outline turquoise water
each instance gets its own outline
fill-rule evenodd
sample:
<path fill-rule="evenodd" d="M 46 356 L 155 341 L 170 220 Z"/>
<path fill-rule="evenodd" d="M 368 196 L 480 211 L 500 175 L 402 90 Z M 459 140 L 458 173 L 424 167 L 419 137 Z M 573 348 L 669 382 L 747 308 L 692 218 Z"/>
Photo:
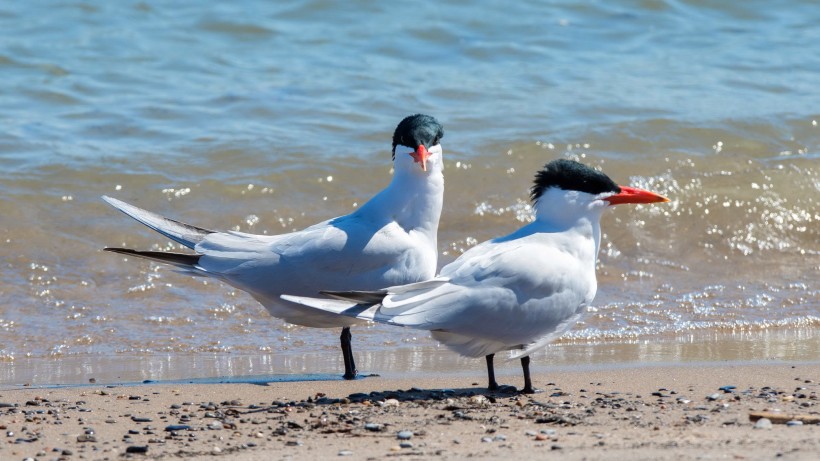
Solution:
<path fill-rule="evenodd" d="M 169 250 L 175 246 L 111 209 L 98 198 L 103 193 L 199 226 L 264 233 L 290 231 L 351 210 L 389 182 L 390 135 L 398 120 L 413 112 L 431 113 L 444 123 L 447 193 L 439 237 L 442 265 L 476 243 L 512 230 L 530 217 L 525 198 L 533 173 L 546 161 L 565 155 L 600 167 L 620 183 L 652 188 L 674 199 L 668 205 L 615 210 L 605 218 L 598 293 L 592 315 L 558 342 L 575 346 L 661 342 L 692 344 L 692 339 L 753 334 L 765 345 L 774 334 L 806 347 L 780 348 L 782 359 L 807 359 L 820 337 L 820 231 L 818 205 L 820 194 L 820 55 L 812 51 L 820 41 L 820 11 L 814 2 L 625 1 L 621 2 L 484 2 L 478 7 L 456 2 L 242 2 L 207 5 L 200 2 L 32 2 L 7 2 L 0 7 L 0 353 L 6 383 L 22 379 L 14 370 L 70 359 L 94 368 L 113 360 L 142 363 L 156 357 L 268 356 L 251 372 L 282 372 L 295 357 L 317 356 L 302 373 L 335 371 L 337 332 L 293 327 L 270 317 L 250 297 L 218 283 L 186 278 L 163 267 L 128 261 L 99 250 L 108 245 Z M 354 330 L 355 350 L 384 358 L 367 363 L 399 372 L 415 369 L 396 357 L 438 347 L 426 333 L 371 326 Z M 724 349 L 699 347 L 705 360 Z M 535 360 L 549 362 L 549 349 Z"/>

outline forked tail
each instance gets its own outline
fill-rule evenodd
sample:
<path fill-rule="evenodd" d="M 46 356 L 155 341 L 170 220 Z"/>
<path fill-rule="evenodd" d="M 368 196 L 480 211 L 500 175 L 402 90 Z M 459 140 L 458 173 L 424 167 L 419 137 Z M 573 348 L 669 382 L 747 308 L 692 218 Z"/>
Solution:
<path fill-rule="evenodd" d="M 208 235 L 217 232 L 210 230 L 201 228 L 177 221 L 142 209 L 119 200 L 106 196 L 102 196 L 102 199 L 122 212 L 150 228 L 175 241 L 187 247 L 192 249 Z"/>

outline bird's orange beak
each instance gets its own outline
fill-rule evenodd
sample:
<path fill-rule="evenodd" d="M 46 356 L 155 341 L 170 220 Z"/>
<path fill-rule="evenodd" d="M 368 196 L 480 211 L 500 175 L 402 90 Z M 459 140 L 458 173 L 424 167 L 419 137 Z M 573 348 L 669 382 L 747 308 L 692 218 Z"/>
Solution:
<path fill-rule="evenodd" d="M 419 145 L 415 151 L 409 154 L 414 158 L 416 163 L 420 163 L 423 171 L 427 172 L 427 161 L 430 155 L 424 145 Z"/>
<path fill-rule="evenodd" d="M 622 192 L 603 199 L 611 205 L 626 204 L 639 204 L 665 202 L 671 201 L 666 197 L 643 189 L 624 186 L 620 186 Z"/>

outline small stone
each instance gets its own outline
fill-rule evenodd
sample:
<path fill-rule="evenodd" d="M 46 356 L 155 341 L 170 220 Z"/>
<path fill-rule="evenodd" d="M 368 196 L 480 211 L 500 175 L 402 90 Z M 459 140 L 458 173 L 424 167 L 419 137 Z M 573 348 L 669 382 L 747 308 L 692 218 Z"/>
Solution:
<path fill-rule="evenodd" d="M 300 440 L 290 440 L 286 442 L 286 446 L 299 446 L 303 445 L 303 442 Z"/>
<path fill-rule="evenodd" d="M 720 398 L 720 394 L 719 393 L 715 393 L 710 395 L 707 397 L 708 400 L 713 401 L 717 400 Z"/>
<path fill-rule="evenodd" d="M 383 425 L 382 424 L 374 423 L 366 423 L 364 427 L 366 429 L 365 430 L 373 432 L 378 432 L 382 431 L 383 427 Z"/>
<path fill-rule="evenodd" d="M 397 399 L 394 399 L 390 398 L 392 399 L 387 399 L 383 402 L 383 406 L 393 406 L 397 407 L 401 404 L 400 403 Z"/>
<path fill-rule="evenodd" d="M 152 422 L 153 420 L 152 418 L 148 417 L 131 416 L 131 420 L 134 422 L 141 423 Z"/>
<path fill-rule="evenodd" d="M 732 393 L 736 388 L 736 386 L 731 385 L 727 385 L 719 388 L 719 390 L 723 391 L 725 393 Z"/>
<path fill-rule="evenodd" d="M 349 450 L 342 450 L 338 452 L 338 456 L 352 456 L 353 454 L 353 452 Z"/>
<path fill-rule="evenodd" d="M 83 443 L 88 442 L 97 442 L 95 435 L 82 434 L 77 437 L 77 442 Z"/>
<path fill-rule="evenodd" d="M 402 441 L 399 446 L 404 449 L 411 448 L 413 448 L 413 446 L 412 442 Z"/>
<path fill-rule="evenodd" d="M 221 447 L 215 446 L 212 449 L 212 453 L 217 454 L 221 453 L 222 451 Z"/>
<path fill-rule="evenodd" d="M 221 421 L 213 421 L 208 425 L 209 429 L 215 430 L 222 429 L 225 427 Z"/>
<path fill-rule="evenodd" d="M 530 430 L 528 431 L 527 431 L 524 433 L 528 436 L 536 436 L 538 432 Z"/>
<path fill-rule="evenodd" d="M 545 434 L 538 434 L 535 436 L 535 440 L 540 441 L 545 441 L 550 439 L 550 437 Z"/>
<path fill-rule="evenodd" d="M 804 424 L 803 421 L 797 420 L 789 420 L 791 421 L 787 421 L 786 424 L 788 426 L 801 426 Z"/>
<path fill-rule="evenodd" d="M 498 441 L 502 442 L 507 440 L 507 437 L 504 435 L 500 435 L 500 434 L 493 437 L 493 441 Z"/>
<path fill-rule="evenodd" d="M 402 440 L 410 440 L 413 436 L 413 432 L 409 431 L 399 431 L 397 435 L 397 439 Z"/>
<path fill-rule="evenodd" d="M 483 437 L 481 440 L 482 443 L 491 443 L 493 441 L 492 438 L 488 437 Z"/>
<path fill-rule="evenodd" d="M 773 425 L 771 421 L 767 418 L 761 418 L 755 423 L 754 428 L 757 429 L 771 429 Z"/>
<path fill-rule="evenodd" d="M 553 429 L 543 429 L 539 432 L 542 434 L 549 436 L 553 436 L 557 435 L 557 431 Z"/>
<path fill-rule="evenodd" d="M 168 432 L 182 431 L 186 431 L 191 429 L 191 426 L 187 425 L 183 425 L 181 424 L 179 425 L 172 425 L 166 426 L 164 430 Z M 135 431 L 134 433 L 139 433 L 139 431 Z"/>
<path fill-rule="evenodd" d="M 488 400 L 485 396 L 481 395 L 474 395 L 469 399 L 472 404 L 481 405 L 486 405 Z"/>
<path fill-rule="evenodd" d="M 133 446 L 128 446 L 126 449 L 126 453 L 135 453 L 144 454 L 148 452 L 148 446 L 135 446 L 131 445 Z"/>

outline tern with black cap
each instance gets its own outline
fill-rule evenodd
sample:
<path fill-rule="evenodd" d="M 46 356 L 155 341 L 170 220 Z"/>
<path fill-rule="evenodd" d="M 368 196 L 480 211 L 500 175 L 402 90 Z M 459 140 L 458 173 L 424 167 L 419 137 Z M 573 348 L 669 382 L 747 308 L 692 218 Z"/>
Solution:
<path fill-rule="evenodd" d="M 354 379 L 357 373 L 351 347 L 350 326 L 363 321 L 316 310 L 280 299 L 282 293 L 313 295 L 321 289 L 352 289 L 367 290 L 422 281 L 435 275 L 437 264 L 437 233 L 443 201 L 443 155 L 440 141 L 444 134 L 442 125 L 432 116 L 417 114 L 404 118 L 395 129 L 392 140 L 393 178 L 387 187 L 351 214 L 322 222 L 300 231 L 277 235 L 257 235 L 233 231 L 219 232 L 189 225 L 144 210 L 114 198 L 102 197 L 106 202 L 150 228 L 191 249 L 194 253 L 143 251 L 121 248 L 104 248 L 108 251 L 166 263 L 193 275 L 212 277 L 249 293 L 274 316 L 294 324 L 320 328 L 343 327 L 341 341 L 346 379 Z"/>
<path fill-rule="evenodd" d="M 313 298 L 285 295 L 285 299 L 321 310 L 355 318 L 431 331 L 433 338 L 462 355 L 486 358 L 489 390 L 497 390 L 493 364 L 494 354 L 511 350 L 510 359 L 519 358 L 523 367 L 525 393 L 534 392 L 529 370 L 530 356 L 567 330 L 583 317 L 597 290 L 595 268 L 600 242 L 600 220 L 604 211 L 613 205 L 667 202 L 667 198 L 646 190 L 618 185 L 603 173 L 578 162 L 560 159 L 548 163 L 536 175 L 531 191 L 535 214 L 535 220 L 510 234 L 477 245 L 443 268 L 438 276 L 430 280 L 368 292 L 323 290 L 331 299 Z"/>

